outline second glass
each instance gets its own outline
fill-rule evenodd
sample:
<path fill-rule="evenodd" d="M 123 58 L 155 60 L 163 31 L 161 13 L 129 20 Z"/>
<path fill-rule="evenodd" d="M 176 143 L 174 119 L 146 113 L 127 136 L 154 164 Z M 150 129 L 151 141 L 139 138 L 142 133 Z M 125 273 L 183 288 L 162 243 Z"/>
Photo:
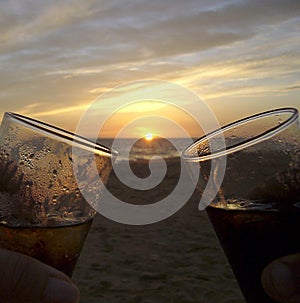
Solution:
<path fill-rule="evenodd" d="M 80 160 L 82 164 L 82 169 L 88 171 L 90 165 L 94 160 L 97 164 L 98 176 L 86 174 L 86 183 L 88 184 L 95 178 L 101 178 L 102 182 L 106 183 L 110 174 L 115 153 L 109 149 L 66 131 L 33 119 L 13 113 L 5 113 L 0 130 L 0 248 L 3 248 L 27 254 L 62 271 L 71 276 L 92 222 L 96 212 L 84 199 L 78 187 L 73 170 L 72 147 L 75 143 L 77 148 L 85 150 L 85 158 Z"/>
<path fill-rule="evenodd" d="M 266 265 L 278 258 L 286 255 L 300 252 L 300 137 L 298 115 L 297 110 L 292 108 L 284 108 L 265 112 L 251 116 L 228 125 L 200 139 L 184 151 L 183 157 L 189 164 L 194 163 L 200 165 L 201 179 L 198 183 L 198 188 L 203 191 L 209 179 L 213 180 L 218 174 L 218 161 L 223 163 L 226 156 L 226 166 L 224 178 L 215 198 L 207 208 L 207 212 L 239 284 L 247 303 L 268 303 L 273 302 L 264 291 L 261 282 L 261 274 Z M 222 133 L 226 148 L 212 150 L 209 144 L 220 137 Z M 219 185 L 217 178 L 215 184 Z"/>

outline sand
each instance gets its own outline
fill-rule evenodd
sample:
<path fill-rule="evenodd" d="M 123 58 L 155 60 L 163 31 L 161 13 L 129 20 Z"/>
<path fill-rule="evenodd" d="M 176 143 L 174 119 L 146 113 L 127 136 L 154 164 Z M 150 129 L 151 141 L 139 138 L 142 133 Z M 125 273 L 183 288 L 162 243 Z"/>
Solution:
<path fill-rule="evenodd" d="M 81 291 L 81 303 L 92 303 L 96 302 L 113 303 L 186 303 L 241 303 L 245 302 L 206 214 L 198 210 L 199 194 L 195 192 L 185 206 L 178 212 L 162 222 L 144 226 L 131 226 L 114 222 L 100 215 L 96 216 L 78 263 L 73 279 Z M 168 160 L 168 173 L 163 182 L 154 190 L 145 192 L 131 189 L 121 184 L 112 172 L 108 187 L 113 194 L 124 201 L 135 204 L 144 203 L 151 203 L 169 194 L 177 183 L 179 174 L 178 159 Z M 143 177 L 149 172 L 146 161 L 138 161 L 133 168 L 136 174 Z"/>

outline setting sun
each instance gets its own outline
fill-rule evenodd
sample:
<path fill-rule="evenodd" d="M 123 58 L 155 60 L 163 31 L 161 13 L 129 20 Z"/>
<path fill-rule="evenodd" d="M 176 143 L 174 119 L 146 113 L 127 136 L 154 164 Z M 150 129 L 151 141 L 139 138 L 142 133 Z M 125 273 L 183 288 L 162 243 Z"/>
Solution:
<path fill-rule="evenodd" d="M 144 136 L 144 137 L 146 141 L 151 141 L 153 138 L 153 134 L 149 133 Z"/>

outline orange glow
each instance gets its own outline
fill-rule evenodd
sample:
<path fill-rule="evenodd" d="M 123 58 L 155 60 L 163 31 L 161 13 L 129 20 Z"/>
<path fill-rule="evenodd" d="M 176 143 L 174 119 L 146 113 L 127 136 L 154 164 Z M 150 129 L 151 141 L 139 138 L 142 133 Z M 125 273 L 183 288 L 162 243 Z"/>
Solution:
<path fill-rule="evenodd" d="M 153 134 L 149 133 L 145 135 L 144 138 L 146 141 L 150 141 L 153 140 Z"/>

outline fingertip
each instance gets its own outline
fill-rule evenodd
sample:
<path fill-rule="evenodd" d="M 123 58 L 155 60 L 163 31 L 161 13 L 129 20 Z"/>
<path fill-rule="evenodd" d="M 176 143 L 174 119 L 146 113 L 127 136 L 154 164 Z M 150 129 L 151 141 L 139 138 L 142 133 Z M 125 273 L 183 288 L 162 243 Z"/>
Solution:
<path fill-rule="evenodd" d="M 1 270 L 0 275 L 0 302 L 25 302 L 36 303 L 40 302 L 63 303 L 79 303 L 79 290 L 73 283 L 69 277 L 62 272 L 29 256 L 6 250 L 0 249 L 0 266 Z"/>
<path fill-rule="evenodd" d="M 64 280 L 59 279 L 52 277 L 48 279 L 47 283 L 42 299 L 42 303 L 78 303 L 79 301 L 80 296 L 78 288 L 72 283 L 69 283 Z"/>
<path fill-rule="evenodd" d="M 297 287 L 296 276 L 293 267 L 286 263 L 282 260 L 277 260 L 271 263 L 263 270 L 261 278 L 263 287 L 268 295 L 273 299 L 279 302 L 289 303 L 296 302 L 300 302 L 300 301 L 295 301 L 298 296 L 297 291 Z"/>

